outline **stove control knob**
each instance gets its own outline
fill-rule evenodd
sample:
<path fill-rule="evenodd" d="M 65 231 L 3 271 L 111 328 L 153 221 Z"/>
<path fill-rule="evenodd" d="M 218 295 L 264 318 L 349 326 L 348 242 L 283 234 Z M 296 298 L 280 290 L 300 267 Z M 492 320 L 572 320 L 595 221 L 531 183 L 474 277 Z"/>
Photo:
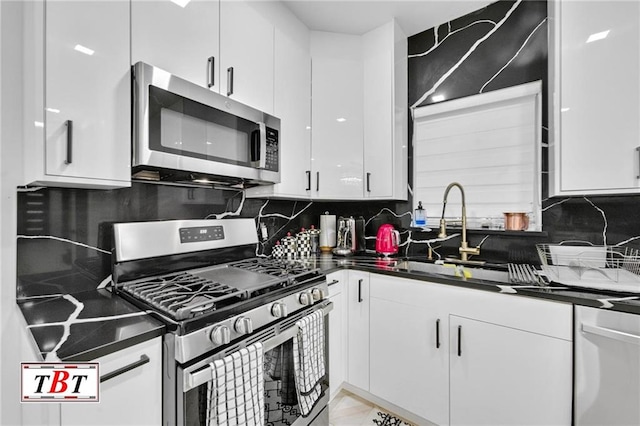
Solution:
<path fill-rule="evenodd" d="M 209 336 L 209 340 L 216 345 L 220 345 L 227 344 L 230 342 L 230 331 L 227 325 L 221 325 L 213 328 Z"/>
<path fill-rule="evenodd" d="M 234 330 L 239 334 L 243 335 L 252 333 L 253 331 L 252 321 L 251 318 L 241 317 L 240 317 L 235 321 L 234 326 Z"/>
<path fill-rule="evenodd" d="M 304 306 L 311 305 L 314 303 L 314 299 L 312 293 L 310 292 L 303 292 L 299 294 L 299 298 L 298 299 L 300 304 Z"/>
<path fill-rule="evenodd" d="M 287 316 L 288 312 L 286 304 L 282 302 L 275 302 L 271 307 L 271 315 L 277 318 L 282 318 Z"/>
<path fill-rule="evenodd" d="M 319 288 L 313 288 L 311 291 L 313 298 L 314 302 L 317 301 L 319 301 L 325 298 L 325 295 L 323 290 Z"/>

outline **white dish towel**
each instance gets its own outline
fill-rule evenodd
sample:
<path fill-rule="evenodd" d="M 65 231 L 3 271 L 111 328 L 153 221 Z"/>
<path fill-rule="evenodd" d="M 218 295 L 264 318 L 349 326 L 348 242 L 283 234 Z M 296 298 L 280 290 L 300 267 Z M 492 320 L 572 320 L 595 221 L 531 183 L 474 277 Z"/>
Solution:
<path fill-rule="evenodd" d="M 208 383 L 207 426 L 264 426 L 264 391 L 263 364 L 264 352 L 262 344 L 258 342 L 211 363 L 212 379 Z"/>
<path fill-rule="evenodd" d="M 299 408 L 303 416 L 309 415 L 322 393 L 321 381 L 325 374 L 324 316 L 323 310 L 319 310 L 296 322 L 298 332 L 294 339 L 294 348 L 293 352 L 296 387 L 298 398 Z"/>

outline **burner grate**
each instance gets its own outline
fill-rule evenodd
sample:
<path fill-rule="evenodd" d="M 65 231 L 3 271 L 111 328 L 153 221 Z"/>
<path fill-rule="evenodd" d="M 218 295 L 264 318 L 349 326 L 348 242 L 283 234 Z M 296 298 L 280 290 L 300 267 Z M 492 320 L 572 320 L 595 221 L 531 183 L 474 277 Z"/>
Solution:
<path fill-rule="evenodd" d="M 123 290 L 137 298 L 153 306 L 162 312 L 178 320 L 186 319 L 210 310 L 215 309 L 217 304 L 230 298 L 242 298 L 246 292 L 225 284 L 218 283 L 212 280 L 194 275 L 188 272 L 181 272 L 128 283 L 123 285 Z"/>

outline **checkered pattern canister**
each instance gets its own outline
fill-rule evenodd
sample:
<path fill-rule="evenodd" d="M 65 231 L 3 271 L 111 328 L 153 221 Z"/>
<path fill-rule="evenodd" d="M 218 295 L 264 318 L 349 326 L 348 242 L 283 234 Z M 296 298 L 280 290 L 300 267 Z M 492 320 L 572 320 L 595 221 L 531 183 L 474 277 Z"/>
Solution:
<path fill-rule="evenodd" d="M 297 258 L 297 242 L 295 237 L 288 233 L 287 236 L 282 239 L 283 253 L 284 258 L 288 260 L 293 260 Z"/>
<path fill-rule="evenodd" d="M 311 239 L 309 233 L 303 227 L 301 231 L 296 236 L 297 249 L 298 257 L 301 258 L 306 258 L 310 257 L 311 253 Z"/>

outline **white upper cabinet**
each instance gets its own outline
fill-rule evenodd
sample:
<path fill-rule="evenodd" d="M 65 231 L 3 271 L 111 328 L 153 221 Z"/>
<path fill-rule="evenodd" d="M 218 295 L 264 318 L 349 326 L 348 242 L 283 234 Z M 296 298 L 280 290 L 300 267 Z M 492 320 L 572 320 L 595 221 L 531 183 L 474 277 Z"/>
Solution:
<path fill-rule="evenodd" d="M 169 0 L 133 0 L 131 6 L 132 64 L 142 61 L 165 70 L 170 73 L 205 87 L 210 87 L 216 91 L 220 91 L 219 56 L 219 4 L 218 0 L 189 2 L 183 7 Z"/>
<path fill-rule="evenodd" d="M 274 65 L 275 69 L 274 82 L 274 115 L 282 120 L 279 138 L 281 183 L 273 185 L 267 185 L 249 188 L 246 192 L 249 197 L 309 198 L 311 194 L 311 60 L 309 48 L 309 30 L 292 15 L 283 12 L 279 15 L 282 21 L 275 28 Z"/>
<path fill-rule="evenodd" d="M 363 118 L 364 144 L 364 197 L 374 199 L 407 199 L 408 150 L 407 152 L 408 125 L 407 112 L 407 39 L 399 26 L 394 20 L 363 35 L 363 76 L 364 114 Z"/>
<path fill-rule="evenodd" d="M 557 0 L 549 3 L 549 15 L 554 21 L 550 59 L 550 118 L 553 127 L 550 195 L 566 195 L 636 193 L 640 190 L 640 119 L 640 3 L 633 1 L 612 3 L 607 1 L 578 2 Z"/>
<path fill-rule="evenodd" d="M 274 109 L 273 101 L 274 91 L 274 26 L 253 7 L 249 2 L 239 1 L 221 1 L 220 6 L 220 36 L 221 40 L 220 51 L 220 93 L 265 112 L 272 114 Z"/>
<path fill-rule="evenodd" d="M 44 2 L 26 2 L 25 7 L 25 93 L 25 184 L 95 188 L 110 188 L 130 185 L 130 102 L 130 64 L 129 3 L 105 1 L 99 2 L 48 1 Z"/>
<path fill-rule="evenodd" d="M 274 27 L 250 2 L 240 1 L 196 0 L 189 2 L 183 7 L 169 0 L 132 0 L 132 63 L 142 61 L 165 70 L 175 75 L 235 99 L 250 106 L 271 114 L 274 109 Z"/>
<path fill-rule="evenodd" d="M 363 195 L 363 153 L 364 149 L 363 134 L 362 36 L 312 31 L 311 35 L 312 83 L 312 197 L 320 199 L 361 199 Z"/>

